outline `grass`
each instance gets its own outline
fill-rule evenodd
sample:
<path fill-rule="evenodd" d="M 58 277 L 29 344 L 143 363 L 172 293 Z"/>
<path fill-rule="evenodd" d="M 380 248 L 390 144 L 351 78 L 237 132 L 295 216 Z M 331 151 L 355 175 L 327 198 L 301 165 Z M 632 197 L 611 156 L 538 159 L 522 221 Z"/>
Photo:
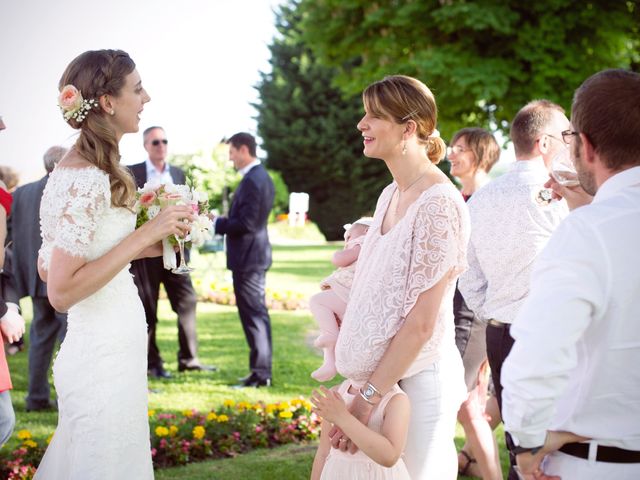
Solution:
<path fill-rule="evenodd" d="M 150 408 L 160 411 L 177 412 L 192 408 L 203 410 L 219 405 L 224 399 L 273 402 L 308 395 L 318 384 L 308 376 L 321 362 L 320 353 L 309 345 L 316 332 L 315 322 L 307 311 L 271 311 L 272 333 L 274 345 L 273 370 L 273 388 L 233 390 L 236 380 L 248 372 L 248 349 L 235 307 L 202 303 L 198 305 L 199 355 L 202 363 L 218 365 L 219 372 L 177 373 L 177 330 L 175 317 L 166 300 L 161 300 L 159 310 L 158 343 L 168 369 L 174 375 L 171 380 L 151 380 L 148 385 L 152 391 L 149 398 Z M 209 461 L 186 466 L 155 471 L 158 480 L 176 479 L 189 480 L 228 478 L 277 479 L 298 479 L 309 478 L 315 444 L 305 445 L 290 445 L 271 450 L 257 450 L 232 459 Z M 318 291 L 318 282 L 332 271 L 330 256 L 339 245 L 323 244 L 299 246 L 294 245 L 274 247 L 274 264 L 267 277 L 267 286 L 275 291 L 290 290 L 302 293 L 307 297 Z M 57 421 L 56 412 L 25 412 L 25 398 L 27 385 L 27 350 L 9 358 L 14 386 L 12 396 L 17 418 L 16 430 L 28 429 L 37 437 L 44 438 L 54 431 Z M 224 267 L 224 254 L 199 255 L 194 251 L 192 263 L 197 269 L 194 273 L 194 281 L 201 281 L 212 276 L 225 279 L 228 275 Z M 25 318 L 31 319 L 30 301 L 26 298 L 22 303 Z M 3 449 L 14 448 L 18 443 L 15 435 Z M 460 428 L 456 441 L 459 449 L 463 440 Z M 28 347 L 28 334 L 25 340 Z"/>

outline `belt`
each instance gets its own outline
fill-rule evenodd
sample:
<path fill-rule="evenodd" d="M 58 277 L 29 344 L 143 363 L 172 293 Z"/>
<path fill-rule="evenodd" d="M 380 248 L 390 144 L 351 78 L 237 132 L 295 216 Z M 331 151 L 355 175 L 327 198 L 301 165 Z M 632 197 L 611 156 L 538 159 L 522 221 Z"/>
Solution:
<path fill-rule="evenodd" d="M 488 324 L 494 327 L 501 328 L 509 328 L 510 326 L 510 324 L 498 321 L 498 320 L 493 319 L 489 319 L 487 322 Z"/>
<path fill-rule="evenodd" d="M 597 445 L 596 461 L 600 462 L 615 463 L 640 463 L 640 451 L 627 450 L 615 447 Z M 572 456 L 588 460 L 590 443 L 567 443 L 558 450 Z"/>

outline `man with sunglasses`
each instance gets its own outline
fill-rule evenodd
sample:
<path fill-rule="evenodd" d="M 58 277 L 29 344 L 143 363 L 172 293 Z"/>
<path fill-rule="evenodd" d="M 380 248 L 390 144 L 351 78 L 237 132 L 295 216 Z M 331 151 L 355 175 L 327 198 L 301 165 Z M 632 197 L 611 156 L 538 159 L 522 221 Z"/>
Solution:
<path fill-rule="evenodd" d="M 214 371 L 215 367 L 202 365 L 197 356 L 196 309 L 197 298 L 189 275 L 175 274 L 164 268 L 162 257 L 140 259 L 132 262 L 132 271 L 145 311 L 148 328 L 148 372 L 150 376 L 161 378 L 171 378 L 170 373 L 165 370 L 156 339 L 156 330 L 158 321 L 157 310 L 160 283 L 163 284 L 173 310 L 178 315 L 178 338 L 179 342 L 178 361 L 178 371 L 201 370 Z M 154 125 L 143 132 L 144 147 L 148 154 L 148 159 L 144 162 L 129 167 L 135 178 L 137 186 L 142 187 L 146 182 L 152 185 L 169 184 L 186 184 L 185 173 L 180 168 L 167 164 L 168 142 L 164 129 Z"/>
<path fill-rule="evenodd" d="M 532 273 L 530 294 L 511 328 L 515 343 L 503 369 L 505 426 L 519 447 L 518 463 L 524 478 L 594 479 L 636 480 L 640 478 L 640 341 L 640 269 L 638 250 L 640 228 L 640 73 L 623 70 L 606 70 L 589 77 L 575 92 L 572 106 L 571 127 L 562 133 L 568 143 L 581 187 L 566 187 L 550 181 L 551 187 L 571 205 L 578 205 L 555 232 L 536 262 Z M 594 196 L 591 204 L 584 204 L 584 192 Z"/>
<path fill-rule="evenodd" d="M 511 125 L 510 136 L 514 146 L 516 160 L 510 170 L 473 194 L 468 203 L 471 222 L 471 234 L 468 252 L 469 269 L 461 275 L 458 286 L 468 306 L 486 325 L 487 354 L 498 404 L 502 410 L 502 394 L 501 373 L 502 365 L 513 344 L 510 327 L 529 292 L 529 276 L 533 262 L 559 224 L 569 212 L 564 201 L 549 202 L 539 195 L 549 177 L 551 161 L 558 152 L 566 147 L 562 139 L 562 132 L 571 126 L 561 107 L 547 100 L 535 100 L 524 106 L 515 116 Z M 511 465 L 515 466 L 514 446 L 507 434 L 506 443 L 510 451 Z M 517 473 L 511 468 L 508 479 L 517 479 Z"/>

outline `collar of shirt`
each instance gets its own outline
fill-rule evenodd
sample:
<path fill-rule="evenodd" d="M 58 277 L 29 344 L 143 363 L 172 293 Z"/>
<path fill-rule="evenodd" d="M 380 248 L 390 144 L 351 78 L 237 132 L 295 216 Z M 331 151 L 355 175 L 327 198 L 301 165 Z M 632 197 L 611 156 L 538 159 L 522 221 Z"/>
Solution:
<path fill-rule="evenodd" d="M 548 170 L 544 163 L 542 157 L 536 157 L 531 159 L 525 160 L 519 160 L 515 161 L 512 167 L 512 171 L 519 171 L 523 172 L 527 171 L 536 172 L 540 172 L 544 173 L 548 175 Z"/>
<path fill-rule="evenodd" d="M 156 186 L 162 184 L 173 184 L 173 180 L 170 174 L 170 168 L 169 163 L 165 162 L 163 171 L 158 171 L 155 166 L 151 163 L 150 159 L 146 158 L 145 162 L 147 177 L 147 183 L 153 184 Z"/>
<path fill-rule="evenodd" d="M 244 177 L 252 168 L 261 163 L 259 159 L 256 159 L 243 168 L 239 170 L 239 173 Z"/>
<path fill-rule="evenodd" d="M 602 201 L 614 195 L 625 188 L 636 185 L 640 185 L 640 166 L 636 166 L 615 174 L 606 180 L 600 187 L 596 193 L 593 202 L 597 202 Z"/>

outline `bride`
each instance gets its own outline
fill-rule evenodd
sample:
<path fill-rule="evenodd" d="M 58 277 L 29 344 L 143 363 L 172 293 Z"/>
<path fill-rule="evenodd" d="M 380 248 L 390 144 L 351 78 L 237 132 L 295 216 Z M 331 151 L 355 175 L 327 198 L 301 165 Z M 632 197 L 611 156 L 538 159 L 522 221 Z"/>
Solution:
<path fill-rule="evenodd" d="M 139 115 L 150 98 L 142 85 L 133 61 L 123 50 L 86 51 L 71 62 L 61 78 L 59 104 L 67 124 L 80 131 L 77 142 L 52 173 L 43 195 L 41 211 L 41 231 L 43 239 L 38 266 L 41 277 L 47 282 L 49 299 L 56 310 L 68 313 L 68 331 L 53 368 L 59 408 L 59 419 L 57 429 L 37 471 L 35 479 L 99 480 L 133 478 L 142 480 L 153 479 L 147 409 L 147 337 L 144 311 L 129 270 L 129 262 L 133 259 L 161 254 L 160 240 L 174 234 L 184 235 L 188 229 L 182 219 L 193 219 L 189 207 L 172 206 L 165 209 L 155 218 L 136 230 L 134 213 L 135 185 L 126 168 L 120 165 L 118 143 L 124 133 L 138 132 Z"/>

